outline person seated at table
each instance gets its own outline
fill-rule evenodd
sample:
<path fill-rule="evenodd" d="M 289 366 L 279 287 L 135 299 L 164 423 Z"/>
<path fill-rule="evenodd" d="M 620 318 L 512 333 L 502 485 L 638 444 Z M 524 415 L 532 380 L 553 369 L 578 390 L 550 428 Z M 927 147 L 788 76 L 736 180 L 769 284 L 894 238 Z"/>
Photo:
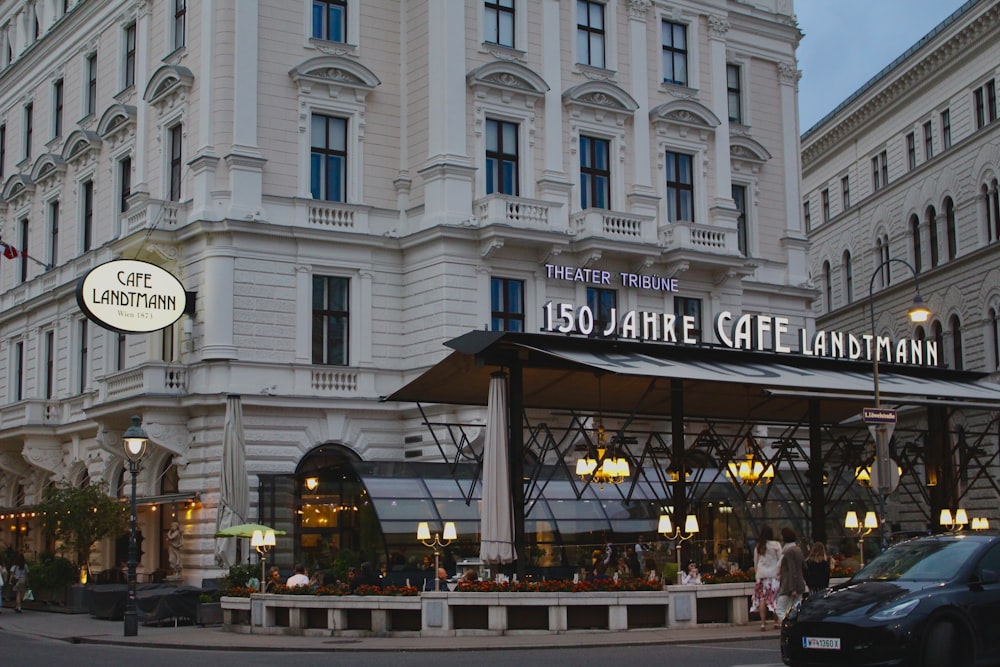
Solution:
<path fill-rule="evenodd" d="M 424 591 L 448 591 L 447 581 L 448 579 L 447 571 L 443 568 L 438 568 L 437 573 L 437 578 L 432 578 L 427 580 L 424 587 Z"/>
<path fill-rule="evenodd" d="M 305 568 L 302 564 L 298 563 L 294 565 L 294 573 L 286 582 L 286 587 L 293 588 L 304 586 L 308 586 L 310 584 L 310 580 Z"/>
<path fill-rule="evenodd" d="M 703 584 L 701 576 L 696 563 L 690 562 L 686 571 L 681 574 L 681 584 Z"/>
<path fill-rule="evenodd" d="M 353 593 L 358 587 L 363 586 L 375 587 L 380 589 L 383 586 L 381 580 L 374 570 L 370 562 L 367 561 L 362 563 L 351 584 L 349 590 Z"/>
<path fill-rule="evenodd" d="M 279 568 L 276 566 L 270 566 L 268 577 L 265 587 L 265 593 L 271 593 L 276 592 L 278 588 L 282 585 L 282 582 Z"/>
<path fill-rule="evenodd" d="M 469 568 L 463 574 L 461 578 L 461 583 L 470 583 L 478 581 L 478 572 L 474 569 Z"/>
<path fill-rule="evenodd" d="M 650 581 L 659 581 L 659 575 L 656 560 L 650 557 L 645 559 L 644 566 L 646 573 L 646 579 Z"/>
<path fill-rule="evenodd" d="M 602 561 L 598 561 L 594 566 L 590 578 L 591 581 L 605 581 L 611 579 L 607 572 L 607 565 Z"/>

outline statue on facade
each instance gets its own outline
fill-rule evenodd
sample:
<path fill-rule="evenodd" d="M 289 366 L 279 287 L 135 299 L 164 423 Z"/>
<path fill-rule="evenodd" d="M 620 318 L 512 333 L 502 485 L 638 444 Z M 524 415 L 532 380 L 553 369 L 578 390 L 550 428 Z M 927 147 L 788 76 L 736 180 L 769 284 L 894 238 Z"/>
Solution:
<path fill-rule="evenodd" d="M 169 560 L 170 567 L 173 575 L 177 577 L 181 575 L 182 566 L 181 559 L 181 550 L 183 546 L 183 533 L 177 521 L 174 521 L 167 533 Z"/>

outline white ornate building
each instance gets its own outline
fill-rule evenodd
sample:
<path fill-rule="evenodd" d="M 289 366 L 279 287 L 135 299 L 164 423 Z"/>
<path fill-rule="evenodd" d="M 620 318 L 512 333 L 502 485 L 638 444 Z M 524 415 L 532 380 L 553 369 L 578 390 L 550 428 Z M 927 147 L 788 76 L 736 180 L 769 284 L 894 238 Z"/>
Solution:
<path fill-rule="evenodd" d="M 293 491 L 268 487 L 268 513 L 258 506 L 258 477 L 293 475 L 319 446 L 368 461 L 439 460 L 415 407 L 378 401 L 444 355 L 443 341 L 484 326 L 538 331 L 544 303 L 559 300 L 691 314 L 707 328 L 718 311 L 786 314 L 797 327 L 810 324 L 811 287 L 800 201 L 795 49 L 799 36 L 789 0 L 159 0 L 3 0 L 0 4 L 0 155 L 2 240 L 29 255 L 0 261 L 0 506 L 7 508 L 1 540 L 36 553 L 46 545 L 27 512 L 52 480 L 123 482 L 121 432 L 140 414 L 151 441 L 139 480 L 145 573 L 165 565 L 164 530 L 177 515 L 185 532 L 184 573 L 193 583 L 218 572 L 214 552 L 227 395 L 241 394 L 250 516 L 294 516 Z M 85 319 L 74 298 L 75 283 L 92 267 L 115 258 L 143 259 L 170 270 L 195 296 L 193 310 L 163 332 L 119 336 Z M 678 279 L 677 293 L 548 279 L 545 264 Z M 475 410 L 439 409 L 433 416 L 472 421 Z M 285 565 L 308 543 L 301 539 L 278 550 Z M 955 104 L 955 140 L 964 139 L 969 122 Z M 981 224 L 962 236 L 962 252 L 981 236 Z M 113 545 L 104 544 L 99 559 L 113 565 Z"/>
<path fill-rule="evenodd" d="M 954 369 L 994 373 L 1000 368 L 1000 207 L 998 200 L 1000 149 L 997 84 L 1000 79 L 1000 5 L 985 0 L 967 2 L 802 136 L 803 212 L 811 244 L 810 273 L 822 293 L 813 306 L 817 329 L 845 328 L 869 331 L 872 316 L 879 335 L 915 335 L 938 341 L 943 363 Z M 896 457 L 910 462 L 911 483 L 896 494 L 900 502 L 889 509 L 896 522 L 911 528 L 937 524 L 937 510 L 959 506 L 986 512 L 997 505 L 996 441 L 977 443 L 971 434 L 996 420 L 995 412 L 972 415 L 965 413 L 929 415 L 909 410 L 917 433 L 897 437 Z M 914 270 L 918 274 L 919 292 L 933 313 L 929 322 L 914 328 L 904 316 L 915 294 Z M 949 421 L 952 435 L 942 442 L 924 442 L 918 434 L 929 418 Z M 931 516 L 920 513 L 920 496 L 930 500 Z"/>

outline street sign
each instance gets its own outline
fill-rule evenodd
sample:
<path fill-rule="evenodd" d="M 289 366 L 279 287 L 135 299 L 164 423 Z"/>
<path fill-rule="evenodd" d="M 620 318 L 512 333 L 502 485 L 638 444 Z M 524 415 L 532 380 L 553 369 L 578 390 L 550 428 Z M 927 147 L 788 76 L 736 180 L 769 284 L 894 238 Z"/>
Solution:
<path fill-rule="evenodd" d="M 889 408 L 863 408 L 862 416 L 863 420 L 866 424 L 897 424 L 897 413 L 895 409 Z"/>

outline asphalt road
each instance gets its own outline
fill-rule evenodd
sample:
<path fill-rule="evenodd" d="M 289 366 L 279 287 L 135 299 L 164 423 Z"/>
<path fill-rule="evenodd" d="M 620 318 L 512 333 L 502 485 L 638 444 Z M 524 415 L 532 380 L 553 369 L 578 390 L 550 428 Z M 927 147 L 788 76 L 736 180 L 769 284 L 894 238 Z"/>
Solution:
<path fill-rule="evenodd" d="M 276 651 L 237 651 L 166 649 L 85 644 L 78 644 L 0 632 L 0 644 L 5 664 L 24 666 L 65 665 L 97 665 L 115 667 L 181 667 L 195 665 L 255 667 L 292 667 L 318 665 L 349 665 L 353 667 L 396 667 L 401 664 L 411 667 L 498 667 L 543 665 L 547 667 L 578 667 L 582 664 L 601 665 L 651 665 L 678 662 L 686 667 L 781 667 L 778 641 L 751 641 L 727 643 L 723 645 L 707 644 L 620 646 L 563 649 L 470 651 L 360 652 L 351 650 L 351 640 L 332 638 L 329 643 L 332 650 L 323 652 Z M 530 637 L 525 637 L 525 645 L 531 645 Z"/>

